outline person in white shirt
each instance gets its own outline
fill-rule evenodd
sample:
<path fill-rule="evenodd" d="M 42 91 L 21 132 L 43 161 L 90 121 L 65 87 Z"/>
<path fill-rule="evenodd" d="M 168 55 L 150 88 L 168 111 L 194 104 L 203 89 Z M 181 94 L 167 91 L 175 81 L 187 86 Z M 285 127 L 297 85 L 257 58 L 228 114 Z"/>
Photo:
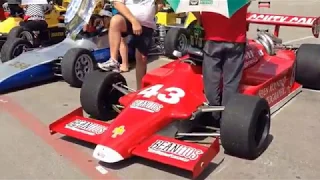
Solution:
<path fill-rule="evenodd" d="M 125 37 L 132 34 L 131 44 L 136 48 L 136 69 L 137 89 L 141 89 L 141 82 L 144 75 L 146 74 L 147 58 L 152 42 L 153 33 L 156 28 L 155 15 L 157 11 L 157 4 L 162 4 L 162 0 L 111 0 L 115 8 L 120 13 L 112 17 L 110 25 L 109 34 L 111 56 L 110 60 L 104 63 L 97 64 L 100 68 L 107 71 L 111 71 L 120 72 L 120 65 L 118 61 L 118 55 L 121 39 L 121 37 Z"/>

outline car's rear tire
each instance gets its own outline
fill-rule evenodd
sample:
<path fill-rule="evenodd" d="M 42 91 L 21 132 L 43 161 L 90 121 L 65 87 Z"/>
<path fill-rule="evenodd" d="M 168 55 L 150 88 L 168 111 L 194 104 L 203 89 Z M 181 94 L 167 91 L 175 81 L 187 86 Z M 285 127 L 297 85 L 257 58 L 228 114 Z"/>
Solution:
<path fill-rule="evenodd" d="M 295 72 L 296 77 L 296 81 L 305 87 L 317 90 L 320 90 L 320 45 L 318 44 L 302 44 L 299 48 L 296 54 L 296 74 Z"/>
<path fill-rule="evenodd" d="M 189 37 L 187 29 L 181 28 L 170 28 L 167 32 L 164 42 L 164 46 L 165 56 L 169 57 L 170 58 L 176 58 L 173 54 L 174 51 L 176 50 L 181 52 L 183 56 L 184 55 L 187 54 L 187 50 L 189 45 L 189 41 L 188 39 Z"/>
<path fill-rule="evenodd" d="M 86 76 L 87 75 L 94 70 L 97 69 L 96 61 L 91 51 L 81 48 L 75 48 L 67 51 L 61 62 L 61 71 L 63 79 L 69 84 L 73 87 L 75 87 L 80 88 Z"/>
<path fill-rule="evenodd" d="M 119 98 L 123 96 L 123 94 L 117 90 L 111 85 L 121 83 L 124 85 L 128 85 L 125 79 L 120 73 L 112 72 L 105 72 L 97 70 L 90 73 L 84 81 L 81 89 L 80 96 L 80 101 L 84 111 L 96 119 L 102 120 L 106 120 L 110 119 L 110 115 L 112 114 L 112 104 L 118 104 Z"/>
<path fill-rule="evenodd" d="M 247 159 L 254 159 L 260 156 L 268 146 L 269 141 L 270 123 L 271 125 L 270 116 L 270 108 L 266 100 L 257 96 L 250 96 L 238 94 L 231 97 L 222 114 L 220 131 L 221 135 L 221 143 L 226 152 L 227 153 L 234 156 Z"/>
<path fill-rule="evenodd" d="M 9 33 L 8 36 L 8 40 L 14 39 L 16 38 L 20 38 L 24 39 L 28 41 L 29 41 L 33 46 L 35 41 L 34 36 L 34 34 L 29 30 L 21 26 L 17 26 L 13 28 L 12 28 Z"/>
<path fill-rule="evenodd" d="M 18 38 L 13 38 L 11 39 L 6 41 L 3 46 L 1 50 L 1 60 L 3 63 L 9 61 L 14 58 L 20 55 L 27 50 L 27 49 L 32 48 L 32 44 L 28 41 L 24 39 Z"/>

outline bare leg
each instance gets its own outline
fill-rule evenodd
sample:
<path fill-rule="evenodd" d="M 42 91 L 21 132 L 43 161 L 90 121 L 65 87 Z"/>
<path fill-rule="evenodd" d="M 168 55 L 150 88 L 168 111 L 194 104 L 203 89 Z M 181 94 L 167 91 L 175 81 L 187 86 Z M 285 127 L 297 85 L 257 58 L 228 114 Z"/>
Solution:
<path fill-rule="evenodd" d="M 147 56 L 142 55 L 136 48 L 136 54 L 135 52 L 136 60 L 136 78 L 137 86 L 137 90 L 141 89 L 142 81 L 142 79 L 146 73 L 147 69 Z"/>
<path fill-rule="evenodd" d="M 128 59 L 128 51 L 127 38 L 121 38 L 120 49 L 120 54 L 122 59 L 122 63 L 120 67 L 120 70 L 124 72 L 127 72 L 129 70 Z"/>
<path fill-rule="evenodd" d="M 126 22 L 123 16 L 119 15 L 116 15 L 112 17 L 110 24 L 109 33 L 110 53 L 110 59 L 107 61 L 103 63 L 98 63 L 98 67 L 106 71 L 110 71 L 111 70 L 116 72 L 120 72 L 120 65 L 118 61 L 118 55 L 120 47 L 121 39 L 121 34 L 122 32 L 126 32 L 127 30 Z"/>
<path fill-rule="evenodd" d="M 120 46 L 121 40 L 121 32 L 126 32 L 126 28 L 127 30 L 125 19 L 120 15 L 116 15 L 114 16 L 113 16 L 110 23 L 109 34 L 110 47 L 111 59 L 114 60 L 118 60 L 118 54 Z"/>

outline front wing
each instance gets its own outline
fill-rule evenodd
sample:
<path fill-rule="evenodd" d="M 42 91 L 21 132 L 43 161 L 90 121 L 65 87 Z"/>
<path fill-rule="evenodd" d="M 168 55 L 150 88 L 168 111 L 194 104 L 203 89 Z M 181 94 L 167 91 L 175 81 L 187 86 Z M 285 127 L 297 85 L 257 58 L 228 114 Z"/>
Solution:
<path fill-rule="evenodd" d="M 193 179 L 194 178 L 198 177 L 209 164 L 213 158 L 217 155 L 220 149 L 219 143 L 219 139 L 217 139 L 208 147 L 202 146 L 194 143 L 190 143 L 171 138 L 158 135 L 153 135 L 133 149 L 132 154 L 134 155 L 165 164 L 183 169 L 192 172 Z M 51 134 L 60 133 L 78 139 L 95 144 L 99 144 L 104 135 L 107 131 L 110 124 L 105 122 L 83 117 L 83 112 L 82 108 L 78 108 L 69 114 L 49 125 L 49 129 Z M 84 121 L 90 124 L 95 127 L 100 127 L 101 130 L 100 133 L 91 133 L 87 131 L 82 131 L 78 129 L 74 129 L 68 124 L 75 121 Z M 173 153 L 169 151 L 164 151 L 162 147 L 164 143 L 176 144 L 175 148 L 180 148 L 184 149 L 179 153 Z"/>

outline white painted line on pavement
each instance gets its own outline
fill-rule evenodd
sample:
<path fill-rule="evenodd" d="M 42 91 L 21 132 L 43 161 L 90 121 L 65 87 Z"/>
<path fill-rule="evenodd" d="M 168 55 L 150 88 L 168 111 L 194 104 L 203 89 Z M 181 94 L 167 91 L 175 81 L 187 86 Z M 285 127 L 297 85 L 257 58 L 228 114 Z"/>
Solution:
<path fill-rule="evenodd" d="M 7 103 L 9 101 L 1 99 L 0 98 L 0 103 Z"/>
<path fill-rule="evenodd" d="M 175 60 L 167 58 L 166 58 L 163 58 L 159 59 L 159 60 L 167 62 L 171 62 Z"/>
<path fill-rule="evenodd" d="M 294 42 L 301 41 L 308 39 L 314 38 L 314 36 L 307 36 L 305 37 L 299 38 L 290 40 L 283 43 L 284 44 L 289 44 Z"/>
<path fill-rule="evenodd" d="M 96 166 L 96 170 L 100 172 L 100 173 L 105 175 L 106 174 L 109 172 L 103 167 L 99 165 L 100 166 Z"/>

